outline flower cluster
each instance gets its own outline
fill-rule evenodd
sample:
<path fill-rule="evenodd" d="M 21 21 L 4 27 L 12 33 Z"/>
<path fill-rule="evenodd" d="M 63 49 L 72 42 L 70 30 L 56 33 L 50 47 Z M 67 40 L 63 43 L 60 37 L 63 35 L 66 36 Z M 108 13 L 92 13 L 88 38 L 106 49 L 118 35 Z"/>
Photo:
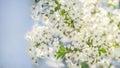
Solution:
<path fill-rule="evenodd" d="M 30 50 L 32 56 L 32 59 L 37 63 L 36 59 L 35 58 L 37 57 L 58 60 L 61 62 L 64 60 L 68 67 L 69 68 L 73 66 L 76 68 L 83 68 L 94 67 L 98 64 L 102 64 L 101 67 L 109 68 L 112 65 L 111 58 L 114 58 L 120 61 L 120 54 L 116 53 L 115 53 L 118 48 L 119 50 L 120 44 L 120 10 L 118 6 L 119 4 L 119 0 L 36 0 L 36 4 L 32 6 L 32 19 L 36 22 L 34 26 L 33 27 L 32 31 L 27 33 L 26 37 L 30 44 L 29 52 Z M 38 24 L 38 22 L 42 22 L 42 25 Z"/>

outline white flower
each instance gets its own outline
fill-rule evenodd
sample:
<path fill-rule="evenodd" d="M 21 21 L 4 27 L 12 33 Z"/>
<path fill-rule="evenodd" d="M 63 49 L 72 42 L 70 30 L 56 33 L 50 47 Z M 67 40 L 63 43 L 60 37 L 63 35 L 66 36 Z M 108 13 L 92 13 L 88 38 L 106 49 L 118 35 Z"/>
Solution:
<path fill-rule="evenodd" d="M 32 11 L 32 18 L 35 22 L 39 22 L 41 19 L 44 24 L 44 26 L 41 26 L 37 24 L 34 24 L 32 31 L 31 31 L 26 34 L 26 38 L 30 44 L 30 47 L 33 49 L 30 49 L 31 54 L 35 56 L 36 57 L 45 58 L 53 60 L 58 60 L 62 61 L 65 57 L 66 60 L 64 61 L 67 63 L 68 67 L 72 67 L 72 66 L 76 68 L 78 67 L 77 64 L 81 62 L 79 61 L 85 61 L 91 66 L 96 67 L 95 65 L 99 63 L 102 63 L 104 67 L 106 64 L 108 67 L 109 62 L 107 62 L 106 57 L 108 58 L 111 57 L 119 57 L 119 54 L 117 53 L 115 53 L 116 48 L 117 47 L 120 45 L 120 36 L 118 33 L 120 32 L 119 28 L 120 16 L 120 9 L 117 9 L 118 1 L 120 0 L 104 0 L 106 1 L 100 0 L 53 0 L 40 0 L 37 4 L 33 6 Z M 107 5 L 104 9 L 103 3 L 106 3 Z M 116 43 L 119 45 L 114 45 L 114 43 Z M 64 58 L 58 58 L 62 56 Z"/>

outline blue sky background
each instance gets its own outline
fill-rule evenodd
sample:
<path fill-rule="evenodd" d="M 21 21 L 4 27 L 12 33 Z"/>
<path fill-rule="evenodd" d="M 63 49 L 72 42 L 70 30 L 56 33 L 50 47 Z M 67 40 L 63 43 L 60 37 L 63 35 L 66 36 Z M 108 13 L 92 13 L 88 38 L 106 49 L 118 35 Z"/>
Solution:
<path fill-rule="evenodd" d="M 27 51 L 28 44 L 24 37 L 26 32 L 30 30 L 31 30 L 33 23 L 33 22 L 30 16 L 31 14 L 31 7 L 33 3 L 33 0 L 0 0 L 0 68 L 31 68 L 31 63 L 29 53 Z"/>

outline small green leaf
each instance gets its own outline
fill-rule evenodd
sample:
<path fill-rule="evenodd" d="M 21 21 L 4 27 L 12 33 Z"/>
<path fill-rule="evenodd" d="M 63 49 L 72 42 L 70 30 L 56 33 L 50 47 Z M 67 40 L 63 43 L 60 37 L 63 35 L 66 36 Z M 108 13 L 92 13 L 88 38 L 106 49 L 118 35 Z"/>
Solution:
<path fill-rule="evenodd" d="M 55 11 L 54 10 L 50 10 L 50 14 L 53 14 Z"/>
<path fill-rule="evenodd" d="M 73 27 L 74 29 L 74 22 L 70 17 L 66 15 L 64 21 L 65 19 L 64 23 L 68 24 L 69 27 Z"/>
<path fill-rule="evenodd" d="M 56 8 L 55 6 L 55 11 L 57 11 L 61 8 L 57 6 Z"/>
<path fill-rule="evenodd" d="M 61 16 L 65 15 L 67 12 L 65 10 L 61 10 L 60 13 Z"/>
<path fill-rule="evenodd" d="M 80 29 L 74 29 L 78 32 L 80 32 Z"/>
<path fill-rule="evenodd" d="M 111 13 L 109 11 L 107 14 L 108 17 L 111 17 Z"/>
<path fill-rule="evenodd" d="M 60 4 L 58 0 L 54 0 L 57 5 L 61 5 Z"/>
<path fill-rule="evenodd" d="M 99 56 L 101 56 L 101 52 L 99 51 L 98 50 Z"/>
<path fill-rule="evenodd" d="M 107 50 L 106 49 L 102 47 L 98 47 L 99 56 L 101 56 L 101 53 L 105 53 L 103 54 L 107 53 Z"/>
<path fill-rule="evenodd" d="M 109 68 L 111 68 L 112 64 L 111 62 L 108 67 Z"/>
<path fill-rule="evenodd" d="M 61 9 L 60 8 L 61 4 L 57 1 L 59 0 L 54 0 L 57 6 L 52 10 L 50 10 L 50 14 L 52 14 L 57 11 Z"/>
<path fill-rule="evenodd" d="M 118 48 L 119 46 L 119 44 L 115 43 L 113 43 L 114 48 Z"/>
<path fill-rule="evenodd" d="M 120 29 L 120 23 L 119 21 L 118 26 L 117 24 L 119 31 Z"/>
<path fill-rule="evenodd" d="M 86 43 L 90 46 L 94 45 L 93 44 L 93 40 L 89 38 Z"/>
<path fill-rule="evenodd" d="M 84 61 L 85 62 L 81 62 L 81 68 L 89 68 L 89 65 Z"/>
<path fill-rule="evenodd" d="M 62 58 L 64 57 L 67 52 L 66 47 L 65 49 L 64 45 L 60 45 L 58 52 L 56 53 L 57 59 Z"/>
<path fill-rule="evenodd" d="M 82 17 L 81 19 L 80 17 L 80 21 L 83 21 Z"/>
<path fill-rule="evenodd" d="M 97 13 L 96 10 L 94 10 L 90 13 L 92 14 L 96 14 Z"/>
<path fill-rule="evenodd" d="M 55 7 L 55 11 L 59 10 L 61 5 L 58 0 L 54 0 L 57 5 L 57 7 Z"/>
<path fill-rule="evenodd" d="M 74 48 L 74 51 L 79 51 L 79 48 Z"/>
<path fill-rule="evenodd" d="M 35 0 L 35 3 L 37 3 L 41 0 Z"/>
<path fill-rule="evenodd" d="M 114 20 L 112 18 L 110 21 L 110 24 L 114 22 Z"/>
<path fill-rule="evenodd" d="M 105 48 L 101 48 L 100 51 L 103 53 L 107 53 L 106 49 Z"/>
<path fill-rule="evenodd" d="M 35 47 L 36 46 L 37 48 L 40 44 L 41 43 L 36 43 Z"/>
<path fill-rule="evenodd" d="M 107 35 L 105 34 L 104 32 L 102 35 L 103 37 Z"/>
<path fill-rule="evenodd" d="M 119 8 L 118 7 L 118 5 L 108 4 L 109 7 L 113 7 L 115 9 Z"/>

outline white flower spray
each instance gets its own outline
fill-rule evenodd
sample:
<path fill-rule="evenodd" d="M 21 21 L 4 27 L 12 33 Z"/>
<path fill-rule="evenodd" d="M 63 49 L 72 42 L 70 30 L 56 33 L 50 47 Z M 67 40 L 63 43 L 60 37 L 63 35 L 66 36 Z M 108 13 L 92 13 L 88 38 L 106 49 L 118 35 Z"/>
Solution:
<path fill-rule="evenodd" d="M 116 51 L 120 46 L 120 10 L 118 6 L 119 4 L 119 0 L 35 0 L 36 4 L 32 6 L 32 19 L 36 22 L 40 22 L 41 20 L 43 24 L 42 26 L 38 24 L 38 23 L 34 25 L 32 31 L 28 32 L 25 38 L 29 41 L 30 45 L 30 49 L 29 50 L 32 56 L 33 55 L 36 59 L 37 57 L 44 58 L 45 58 L 57 60 L 61 62 L 64 60 L 67 65 L 68 68 L 72 67 L 79 68 L 87 68 L 91 67 L 91 68 L 95 67 L 96 68 L 97 64 L 101 64 L 101 67 L 109 68 L 112 64 L 110 60 L 112 58 L 116 58 L 119 62 L 120 60 L 120 55 L 117 53 L 115 53 Z M 110 61 L 106 60 L 106 59 L 110 59 L 108 60 Z"/>

